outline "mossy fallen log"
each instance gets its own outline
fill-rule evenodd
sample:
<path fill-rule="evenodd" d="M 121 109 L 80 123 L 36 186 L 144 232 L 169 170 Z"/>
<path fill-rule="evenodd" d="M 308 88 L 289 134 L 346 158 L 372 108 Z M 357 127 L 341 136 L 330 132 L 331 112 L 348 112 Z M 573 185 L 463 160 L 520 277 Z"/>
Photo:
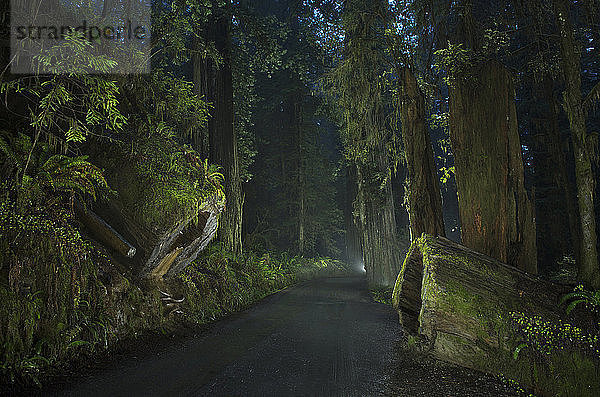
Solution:
<path fill-rule="evenodd" d="M 492 373 L 506 372 L 508 367 L 514 369 L 516 363 L 510 358 L 516 342 L 512 340 L 508 315 L 512 310 L 532 315 L 540 315 L 547 319 L 559 319 L 559 297 L 566 291 L 564 287 L 545 281 L 446 239 L 424 235 L 411 245 L 396 283 L 393 295 L 393 303 L 406 330 L 418 337 L 423 348 L 436 358 L 464 366 Z"/>

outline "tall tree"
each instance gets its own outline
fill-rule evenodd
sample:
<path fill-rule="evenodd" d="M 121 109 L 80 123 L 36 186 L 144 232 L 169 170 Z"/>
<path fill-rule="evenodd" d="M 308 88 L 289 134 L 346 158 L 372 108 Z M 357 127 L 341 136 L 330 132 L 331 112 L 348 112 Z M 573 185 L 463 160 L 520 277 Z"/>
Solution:
<path fill-rule="evenodd" d="M 388 287 L 393 286 L 401 264 L 394 207 L 394 202 L 391 181 L 385 182 L 382 188 L 378 180 L 378 176 L 389 172 L 390 165 L 383 142 L 374 145 L 367 155 L 367 159 L 356 163 L 358 187 L 357 191 L 358 227 L 361 237 L 361 247 L 364 265 L 367 275 L 368 284 L 373 287 Z"/>
<path fill-rule="evenodd" d="M 445 18 L 451 25 L 447 48 L 436 51 L 438 69 L 446 73 L 449 92 L 449 125 L 450 139 L 455 162 L 455 171 L 461 227 L 461 237 L 465 245 L 533 273 L 537 272 L 536 238 L 534 210 L 524 184 L 524 168 L 515 105 L 515 90 L 511 75 L 498 60 L 503 36 L 502 30 L 514 27 L 508 15 L 506 2 L 475 2 L 471 0 L 462 0 L 443 7 Z"/>
<path fill-rule="evenodd" d="M 338 104 L 342 110 L 343 140 L 347 158 L 357 169 L 357 194 L 355 202 L 364 265 L 367 272 L 367 280 L 371 286 L 393 286 L 400 267 L 400 257 L 394 207 L 394 201 L 390 178 L 391 166 L 388 147 L 392 134 L 388 120 L 391 113 L 389 83 L 385 78 L 386 62 L 383 36 L 388 16 L 388 4 L 384 1 L 351 0 L 344 3 L 343 25 L 346 33 L 342 58 L 331 73 L 330 80 Z"/>
<path fill-rule="evenodd" d="M 573 28 L 569 11 L 569 3 L 565 0 L 553 0 L 557 23 L 560 31 L 560 43 L 562 66 L 564 75 L 565 89 L 563 96 L 563 107 L 568 118 L 571 131 L 574 150 L 578 205 L 579 209 L 581 234 L 581 259 L 579 265 L 579 278 L 586 284 L 594 288 L 600 288 L 600 272 L 598 262 L 596 222 L 594 203 L 595 182 L 592 167 L 592 147 L 593 141 L 588 134 L 586 128 L 586 115 L 587 111 L 581 91 L 581 55 L 574 37 Z M 593 95 L 588 98 L 588 103 L 595 99 Z M 599 90 L 598 86 L 594 89 Z"/>
<path fill-rule="evenodd" d="M 476 79 L 456 79 L 450 91 L 450 134 L 455 161 L 462 240 L 465 245 L 529 272 L 537 273 L 537 261 L 534 214 L 533 206 L 524 187 L 524 170 L 516 116 L 515 93 L 511 74 L 498 62 L 488 62 L 472 72 Z"/>
<path fill-rule="evenodd" d="M 307 18 L 312 17 L 312 8 L 295 0 L 283 0 L 275 4 L 271 1 L 253 1 L 252 6 L 261 19 L 279 27 L 272 35 L 283 50 L 279 51 L 279 64 L 267 70 L 262 69 L 262 64 L 256 68 L 256 92 L 260 97 L 253 109 L 253 122 L 259 156 L 251 170 L 257 176 L 248 186 L 247 224 L 249 228 L 250 244 L 259 244 L 304 255 L 336 255 L 339 249 L 337 240 L 341 234 L 340 228 L 341 216 L 336 202 L 337 174 L 334 167 L 339 159 L 337 132 L 323 111 L 323 97 L 314 94 L 314 83 L 324 70 L 322 49 L 317 45 L 314 32 L 316 27 L 307 22 Z"/>
<path fill-rule="evenodd" d="M 411 240 L 420 237 L 423 232 L 435 236 L 445 236 L 440 188 L 425 113 L 425 104 L 423 95 L 418 86 L 416 78 L 410 68 L 406 67 L 401 72 L 402 76 L 401 83 L 401 107 L 402 135 L 404 143 L 404 149 L 409 176 L 408 208 L 411 236 Z"/>
<path fill-rule="evenodd" d="M 353 165 L 347 165 L 346 170 L 346 187 L 345 185 L 346 196 L 344 212 L 346 233 L 345 238 L 345 252 L 347 263 L 358 268 L 364 266 L 363 261 L 360 235 L 354 215 L 354 205 L 357 195 L 357 182 L 356 167 Z"/>
<path fill-rule="evenodd" d="M 515 29 L 515 35 L 511 41 L 511 53 L 516 54 L 511 60 L 511 65 L 524 71 L 519 80 L 517 109 L 520 127 L 525 132 L 522 137 L 526 149 L 527 161 L 532 166 L 527 170 L 535 187 L 535 196 L 538 260 L 541 271 L 555 269 L 566 255 L 573 253 L 576 261 L 580 262 L 580 245 L 578 211 L 574 180 L 571 176 L 571 170 L 573 163 L 569 142 L 569 134 L 563 132 L 562 125 L 567 120 L 563 118 L 558 94 L 562 79 L 560 64 L 560 43 L 556 39 L 556 25 L 552 14 L 553 10 L 546 1 L 534 0 L 526 2 L 515 3 L 515 19 L 518 23 L 519 29 Z"/>
<path fill-rule="evenodd" d="M 242 214 L 244 197 L 240 177 L 238 149 L 236 132 L 234 128 L 233 87 L 231 59 L 231 32 L 232 16 L 229 2 L 224 6 L 219 7 L 217 3 L 213 1 L 213 10 L 204 30 L 204 44 L 211 43 L 218 54 L 219 59 L 204 57 L 197 55 L 193 57 L 194 81 L 197 93 L 204 95 L 213 105 L 212 115 L 208 123 L 208 135 L 209 157 L 211 162 L 221 165 L 225 179 L 226 208 L 221 216 L 219 224 L 219 237 L 229 249 L 238 254 L 242 252 Z M 202 139 L 195 138 L 196 145 L 201 145 Z M 202 146 L 196 149 L 203 150 Z"/>

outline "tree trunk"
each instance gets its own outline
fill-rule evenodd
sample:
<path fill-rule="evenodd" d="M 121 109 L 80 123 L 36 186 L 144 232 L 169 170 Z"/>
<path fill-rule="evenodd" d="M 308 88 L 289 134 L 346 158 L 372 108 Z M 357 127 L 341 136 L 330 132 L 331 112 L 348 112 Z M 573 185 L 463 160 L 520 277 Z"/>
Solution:
<path fill-rule="evenodd" d="M 530 152 L 533 158 L 533 178 L 535 185 L 535 198 L 538 258 L 538 262 L 548 270 L 556 268 L 556 264 L 568 253 L 572 252 L 572 248 L 579 240 L 575 232 L 577 228 L 575 200 L 571 200 L 573 193 L 569 189 L 565 157 L 562 144 L 558 118 L 560 109 L 556 103 L 553 86 L 555 82 L 550 78 L 546 77 L 542 83 L 532 82 L 533 102 L 540 102 L 545 105 L 538 110 L 532 109 L 536 117 L 530 117 Z"/>
<path fill-rule="evenodd" d="M 114 250 L 120 255 L 124 257 L 131 258 L 135 256 L 136 248 L 132 245 L 122 236 L 114 228 L 92 211 L 83 207 L 79 202 L 75 202 L 74 207 L 75 213 L 78 218 L 92 237 L 96 239 L 103 244 Z"/>
<path fill-rule="evenodd" d="M 206 246 L 216 234 L 217 220 L 223 208 L 215 197 L 207 199 L 204 206 L 195 214 L 186 218 L 174 218 L 160 224 L 147 224 L 135 218 L 136 203 L 128 200 L 124 203 L 121 199 L 132 198 L 137 201 L 147 199 L 136 194 L 134 198 L 122 192 L 123 183 L 111 184 L 122 195 L 117 199 L 93 202 L 93 212 L 89 209 L 85 209 L 79 205 L 75 205 L 76 216 L 91 236 L 104 244 L 116 261 L 125 266 L 132 276 L 143 278 L 167 275 L 172 276 L 184 270 Z M 142 180 L 120 181 L 135 185 L 143 181 Z M 145 189 L 138 187 L 139 191 L 149 193 L 150 189 Z"/>
<path fill-rule="evenodd" d="M 304 141 L 303 130 L 302 105 L 298 100 L 294 105 L 294 119 L 296 128 L 297 148 L 297 172 L 298 209 L 298 246 L 300 255 L 304 254 L 306 249 L 305 233 L 306 211 L 305 183 L 305 179 L 303 163 L 304 159 L 303 146 L 303 139 Z"/>
<path fill-rule="evenodd" d="M 223 61 L 219 68 L 215 67 L 214 62 L 203 60 L 197 56 L 194 59 L 194 66 L 198 68 L 194 73 L 194 80 L 197 92 L 204 94 L 208 101 L 212 102 L 214 107 L 213 113 L 208 123 L 209 158 L 212 163 L 221 165 L 225 179 L 226 208 L 220 218 L 218 236 L 225 244 L 227 248 L 237 254 L 242 253 L 242 212 L 244 200 L 239 171 L 237 139 L 234 127 L 233 90 L 231 64 L 231 16 L 228 9 L 218 10 L 220 15 L 215 16 L 206 29 L 205 39 L 213 42 Z M 201 141 L 197 140 L 196 145 Z"/>
<path fill-rule="evenodd" d="M 560 134 L 559 121 L 559 115 L 560 111 L 559 106 L 554 94 L 554 81 L 548 78 L 545 84 L 545 93 L 550 109 L 550 125 L 548 130 L 549 134 L 550 157 L 556 161 L 555 166 L 550 168 L 559 187 L 563 192 L 565 206 L 566 206 L 569 224 L 570 236 L 570 240 L 573 247 L 575 257 L 577 264 L 581 263 L 581 239 L 579 215 L 579 210 L 576 204 L 576 198 L 574 194 L 575 189 L 568 177 L 567 164 Z"/>
<path fill-rule="evenodd" d="M 462 242 L 467 246 L 530 273 L 537 273 L 537 257 L 534 212 L 533 206 L 524 187 L 524 171 L 516 115 L 514 87 L 511 76 L 502 65 L 492 62 L 482 66 L 475 79 L 468 81 L 457 79 L 450 92 L 450 136 L 455 159 L 456 179 L 459 202 Z"/>
<path fill-rule="evenodd" d="M 215 70 L 214 61 L 207 57 L 203 56 L 199 52 L 192 55 L 193 74 L 192 72 L 194 93 L 195 94 L 200 97 L 204 96 L 207 101 L 214 99 L 214 84 L 211 83 L 214 81 L 214 72 Z M 191 145 L 200 155 L 201 157 L 205 158 L 209 157 L 208 128 L 203 128 L 199 129 L 194 129 L 191 133 L 190 139 Z"/>
<path fill-rule="evenodd" d="M 402 70 L 401 105 L 402 133 L 409 177 L 409 206 L 408 210 L 411 236 L 411 240 L 418 238 L 423 232 L 435 236 L 445 236 L 440 188 L 427 125 L 425 117 L 425 108 L 423 96 L 419 88 L 415 77 L 409 67 Z"/>
<path fill-rule="evenodd" d="M 399 255 L 393 197 L 391 186 L 391 182 L 387 182 L 384 188 L 380 187 L 375 175 L 388 172 L 388 158 L 382 142 L 370 152 L 371 161 L 367 163 L 357 163 L 359 221 L 364 266 L 367 273 L 367 280 L 370 287 L 392 287 L 400 268 L 401 260 Z"/>
<path fill-rule="evenodd" d="M 560 42 L 562 63 L 565 82 L 565 91 L 563 95 L 563 106 L 568 117 L 573 141 L 580 222 L 581 242 L 581 260 L 579 264 L 579 278 L 584 284 L 595 289 L 600 288 L 600 274 L 598 263 L 596 227 L 594 204 L 594 196 L 595 184 L 587 138 L 586 125 L 586 115 L 584 110 L 581 89 L 580 54 L 577 48 L 570 19 L 568 3 L 564 0 L 554 0 L 554 4 L 557 21 L 560 31 Z"/>
<path fill-rule="evenodd" d="M 546 320 L 557 320 L 561 318 L 560 296 L 569 289 L 534 277 L 520 270 L 446 239 L 424 235 L 411 245 L 397 280 L 393 295 L 393 303 L 406 330 L 419 336 L 424 348 L 438 359 L 492 373 L 502 372 L 513 375 L 524 362 L 512 360 L 512 352 L 518 341 L 512 339 L 509 312 L 516 311 L 532 316 L 541 315 Z"/>
<path fill-rule="evenodd" d="M 348 165 L 346 169 L 346 200 L 344 214 L 345 218 L 346 234 L 345 240 L 346 244 L 346 261 L 354 268 L 358 270 L 362 270 L 364 265 L 362 257 L 360 233 L 358 227 L 359 219 L 356 219 L 354 215 L 354 204 L 357 199 L 358 190 L 357 189 L 357 173 L 356 166 L 352 165 Z"/>

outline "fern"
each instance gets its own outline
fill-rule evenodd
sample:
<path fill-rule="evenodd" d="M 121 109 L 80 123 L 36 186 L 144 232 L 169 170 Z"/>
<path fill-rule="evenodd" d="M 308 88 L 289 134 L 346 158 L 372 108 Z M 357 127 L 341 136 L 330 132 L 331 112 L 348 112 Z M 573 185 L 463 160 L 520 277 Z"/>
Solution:
<path fill-rule="evenodd" d="M 584 304 L 588 308 L 595 313 L 598 314 L 600 307 L 600 290 L 596 291 L 587 291 L 583 289 L 583 286 L 579 285 L 581 286 L 576 287 L 574 291 L 565 295 L 561 299 L 560 304 L 562 305 L 569 301 L 569 303 L 566 309 L 568 315 L 573 309 L 580 304 Z"/>
<path fill-rule="evenodd" d="M 517 360 L 522 349 L 529 347 L 527 343 L 521 343 L 514 349 L 513 354 L 513 359 L 516 360 Z"/>
<path fill-rule="evenodd" d="M 87 156 L 72 157 L 65 155 L 51 155 L 47 146 L 41 144 L 38 149 L 32 152 L 31 161 L 27 174 L 15 179 L 20 181 L 19 190 L 23 195 L 29 191 L 46 191 L 56 194 L 68 193 L 77 195 L 82 199 L 89 196 L 95 200 L 99 191 L 108 191 L 108 185 L 101 170 L 86 160 Z M 29 154 L 32 150 L 31 138 L 23 134 L 19 134 L 15 137 L 9 138 L 0 138 L 0 152 L 4 158 L 4 163 L 15 170 L 17 177 L 24 171 L 24 165 Z"/>

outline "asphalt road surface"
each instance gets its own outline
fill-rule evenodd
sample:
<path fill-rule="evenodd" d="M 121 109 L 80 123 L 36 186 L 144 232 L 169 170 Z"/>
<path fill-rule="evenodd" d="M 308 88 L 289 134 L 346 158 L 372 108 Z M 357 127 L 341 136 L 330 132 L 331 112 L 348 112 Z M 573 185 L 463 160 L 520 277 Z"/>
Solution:
<path fill-rule="evenodd" d="M 372 301 L 363 277 L 320 279 L 304 283 L 271 296 L 245 311 L 219 321 L 200 333 L 148 351 L 129 353 L 104 368 L 97 368 L 52 392 L 43 394 L 82 396 L 315 396 L 515 396 L 506 385 L 495 378 L 471 371 L 419 358 L 405 349 L 406 339 L 391 307 Z"/>

